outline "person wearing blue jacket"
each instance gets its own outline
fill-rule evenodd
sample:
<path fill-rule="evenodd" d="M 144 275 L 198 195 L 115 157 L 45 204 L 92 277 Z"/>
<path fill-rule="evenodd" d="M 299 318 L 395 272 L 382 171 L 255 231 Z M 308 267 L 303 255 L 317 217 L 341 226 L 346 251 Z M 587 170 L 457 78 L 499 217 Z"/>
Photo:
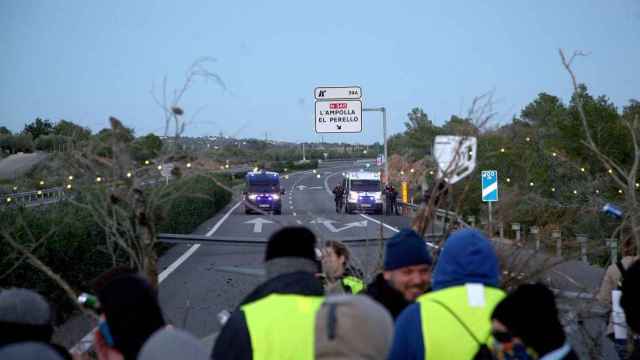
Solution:
<path fill-rule="evenodd" d="M 452 234 L 445 243 L 435 267 L 432 285 L 432 292 L 420 296 L 415 303 L 406 308 L 397 319 L 394 337 L 389 359 L 445 359 L 449 360 L 472 359 L 480 351 L 489 351 L 487 347 L 491 331 L 491 314 L 495 307 L 505 296 L 504 292 L 498 288 L 499 280 L 499 266 L 497 256 L 489 240 L 480 231 L 473 229 L 463 229 Z"/>

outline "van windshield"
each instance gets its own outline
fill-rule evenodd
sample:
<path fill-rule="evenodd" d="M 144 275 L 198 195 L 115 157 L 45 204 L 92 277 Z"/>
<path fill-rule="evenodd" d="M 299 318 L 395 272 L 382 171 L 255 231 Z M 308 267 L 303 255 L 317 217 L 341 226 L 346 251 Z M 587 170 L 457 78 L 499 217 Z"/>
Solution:
<path fill-rule="evenodd" d="M 379 180 L 352 180 L 351 183 L 351 191 L 370 192 L 375 192 L 380 191 L 380 184 Z"/>
<path fill-rule="evenodd" d="M 253 193 L 279 193 L 280 189 L 278 184 L 250 184 L 248 187 L 248 192 Z"/>

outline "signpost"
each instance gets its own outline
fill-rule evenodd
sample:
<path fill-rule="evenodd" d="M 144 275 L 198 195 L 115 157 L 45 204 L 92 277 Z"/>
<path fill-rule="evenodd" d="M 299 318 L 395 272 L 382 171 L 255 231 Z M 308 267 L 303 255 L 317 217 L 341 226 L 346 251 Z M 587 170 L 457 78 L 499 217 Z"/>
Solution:
<path fill-rule="evenodd" d="M 351 87 L 317 87 L 314 91 L 315 101 L 315 127 L 316 133 L 355 133 L 362 132 L 362 104 L 361 99 L 362 95 L 361 88 L 356 85 Z"/>
<path fill-rule="evenodd" d="M 354 86 L 350 87 L 317 87 L 314 92 L 316 100 L 339 99 L 361 99 L 361 88 L 358 86 Z"/>
<path fill-rule="evenodd" d="M 359 100 L 330 100 L 328 101 L 316 101 L 315 106 L 315 129 L 317 133 L 357 133 L 362 131 L 362 102 Z"/>
<path fill-rule="evenodd" d="M 489 217 L 489 232 L 491 237 L 493 236 L 492 229 L 492 202 L 498 202 L 498 174 L 496 170 L 486 170 L 481 172 L 482 186 L 482 201 L 488 203 Z"/>
<path fill-rule="evenodd" d="M 468 137 L 445 135 L 439 135 L 435 137 L 433 152 L 434 157 L 438 165 L 438 177 L 444 178 L 448 183 L 453 184 L 470 174 L 475 169 L 476 161 L 477 138 L 473 137 Z"/>

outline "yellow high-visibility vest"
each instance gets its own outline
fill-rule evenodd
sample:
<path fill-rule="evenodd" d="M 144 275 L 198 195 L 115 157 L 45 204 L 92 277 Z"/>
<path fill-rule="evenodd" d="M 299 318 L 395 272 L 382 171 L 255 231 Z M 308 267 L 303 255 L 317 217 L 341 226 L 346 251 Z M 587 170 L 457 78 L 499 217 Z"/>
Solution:
<path fill-rule="evenodd" d="M 425 350 L 425 359 L 434 360 L 444 359 L 449 360 L 467 360 L 472 358 L 479 349 L 479 345 L 458 320 L 441 305 L 434 301 L 435 300 L 445 304 L 467 327 L 480 342 L 489 342 L 491 330 L 491 315 L 495 307 L 506 296 L 502 290 L 490 287 L 483 287 L 483 306 L 471 306 L 467 286 L 462 285 L 428 293 L 419 297 L 417 301 L 420 307 L 421 325 Z"/>
<path fill-rule="evenodd" d="M 254 302 L 242 306 L 250 336 L 253 356 L 253 360 L 298 359 L 314 359 L 315 327 L 315 316 L 323 301 L 323 297 L 297 295 L 293 294 L 272 294 Z"/>
<path fill-rule="evenodd" d="M 349 286 L 352 294 L 356 294 L 360 292 L 364 287 L 365 286 L 364 282 L 360 279 L 356 277 L 352 276 L 345 276 L 342 280 L 343 285 Z"/>

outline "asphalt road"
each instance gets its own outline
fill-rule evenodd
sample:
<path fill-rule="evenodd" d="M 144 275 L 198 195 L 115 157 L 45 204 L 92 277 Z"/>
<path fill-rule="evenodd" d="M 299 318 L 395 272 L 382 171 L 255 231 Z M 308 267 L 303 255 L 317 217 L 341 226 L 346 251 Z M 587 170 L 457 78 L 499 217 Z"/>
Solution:
<path fill-rule="evenodd" d="M 245 215 L 243 205 L 236 199 L 215 217 L 202 224 L 194 233 L 233 241 L 226 244 L 183 244 L 172 247 L 160 260 L 160 301 L 169 322 L 186 329 L 198 337 L 205 338 L 221 330 L 217 315 L 224 310 L 231 312 L 250 291 L 262 281 L 264 244 L 235 244 L 232 242 L 247 240 L 264 242 L 275 231 L 283 226 L 294 225 L 308 226 L 315 232 L 321 242 L 332 239 L 345 241 L 350 244 L 356 264 L 371 277 L 382 260 L 380 234 L 385 238 L 392 236 L 398 228 L 408 226 L 410 221 L 407 217 L 354 214 L 336 214 L 332 196 L 330 190 L 340 181 L 343 172 L 364 167 L 349 163 L 320 169 L 316 173 L 309 171 L 293 174 L 281 182 L 284 190 L 282 215 Z M 602 274 L 602 270 L 577 261 L 569 261 L 551 267 L 535 278 L 564 290 L 592 292 L 597 288 Z M 84 319 L 74 319 L 57 332 L 57 340 L 66 346 L 73 346 L 92 328 L 92 324 Z M 532 256 L 524 251 L 524 256 L 507 247 L 506 251 L 512 274 L 528 273 L 539 266 L 541 255 Z M 573 308 L 577 306 L 563 301 L 562 314 L 564 318 L 574 316 Z M 370 239 L 366 242 L 350 243 L 362 239 Z M 601 327 L 600 322 L 593 327 Z"/>
<path fill-rule="evenodd" d="M 48 157 L 48 153 L 38 152 L 33 153 L 21 153 L 12 155 L 0 160 L 0 179 L 13 179 L 22 175 L 28 171 L 34 166 Z"/>
<path fill-rule="evenodd" d="M 410 224 L 407 218 L 396 216 L 387 217 L 356 214 L 337 214 L 330 190 L 341 180 L 343 172 L 365 167 L 349 163 L 292 174 L 281 180 L 284 190 L 282 215 L 246 215 L 242 204 L 236 199 L 215 217 L 202 224 L 194 233 L 211 237 L 238 240 L 266 241 L 271 234 L 283 226 L 295 225 L 308 226 L 317 236 L 320 243 L 327 240 L 360 241 L 359 243 L 351 243 L 355 263 L 367 273 L 372 274 L 381 261 L 381 250 L 380 234 L 385 238 L 392 236 L 398 228 Z M 223 310 L 233 311 L 242 298 L 262 281 L 264 244 L 182 244 L 172 247 L 160 260 L 160 301 L 169 322 L 181 327 L 202 338 L 220 330 L 220 324 L 216 316 Z M 69 348 L 80 341 L 92 328 L 92 324 L 84 319 L 74 319 L 57 331 L 56 339 Z"/>

